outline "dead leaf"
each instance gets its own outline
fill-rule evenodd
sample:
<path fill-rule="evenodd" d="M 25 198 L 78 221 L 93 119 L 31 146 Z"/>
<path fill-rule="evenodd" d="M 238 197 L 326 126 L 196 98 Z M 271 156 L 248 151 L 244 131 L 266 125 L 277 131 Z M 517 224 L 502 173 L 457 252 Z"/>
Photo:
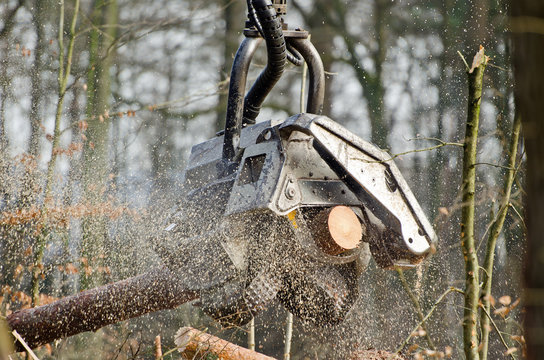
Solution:
<path fill-rule="evenodd" d="M 16 279 L 20 276 L 24 268 L 22 264 L 18 264 L 14 271 L 13 278 Z"/>
<path fill-rule="evenodd" d="M 517 298 L 515 302 L 510 305 L 510 309 L 512 310 L 516 308 L 519 304 L 520 302 L 520 298 L 518 298 L 518 300 Z"/>
<path fill-rule="evenodd" d="M 72 263 L 67 263 L 64 268 L 66 273 L 69 274 L 74 274 L 78 273 L 78 270 L 76 266 Z"/>
<path fill-rule="evenodd" d="M 513 348 L 509 348 L 505 353 L 505 355 L 510 355 L 518 351 L 519 350 L 515 347 L 511 347 Z"/>
<path fill-rule="evenodd" d="M 511 339 L 518 342 L 522 344 L 525 344 L 525 340 L 523 336 L 517 335 L 513 335 L 512 334 Z"/>
<path fill-rule="evenodd" d="M 415 344 L 412 345 L 408 348 L 407 353 L 410 354 L 416 351 L 419 347 L 419 345 Z"/>
<path fill-rule="evenodd" d="M 494 314 L 497 315 L 498 315 L 504 318 L 508 315 L 511 309 L 509 307 L 505 306 L 500 308 L 499 308 L 494 311 Z"/>
<path fill-rule="evenodd" d="M 512 301 L 510 296 L 506 295 L 501 297 L 497 300 L 503 305 L 506 306 L 510 305 Z"/>

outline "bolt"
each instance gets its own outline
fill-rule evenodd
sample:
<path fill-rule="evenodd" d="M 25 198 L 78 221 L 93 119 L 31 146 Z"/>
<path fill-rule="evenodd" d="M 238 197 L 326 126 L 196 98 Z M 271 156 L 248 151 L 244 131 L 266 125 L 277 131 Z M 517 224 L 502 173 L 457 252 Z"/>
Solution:
<path fill-rule="evenodd" d="M 292 187 L 287 187 L 285 191 L 285 194 L 288 199 L 292 199 L 294 198 L 296 194 L 296 190 Z"/>

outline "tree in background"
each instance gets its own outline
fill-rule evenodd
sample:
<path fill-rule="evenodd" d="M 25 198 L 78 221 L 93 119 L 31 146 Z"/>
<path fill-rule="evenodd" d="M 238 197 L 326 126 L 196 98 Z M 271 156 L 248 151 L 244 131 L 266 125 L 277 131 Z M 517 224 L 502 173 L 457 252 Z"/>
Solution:
<path fill-rule="evenodd" d="M 106 201 L 110 173 L 109 146 L 110 141 L 109 132 L 111 122 L 109 112 L 111 108 L 111 68 L 114 61 L 118 16 L 117 0 L 94 0 L 91 5 L 90 27 L 88 45 L 89 63 L 87 73 L 87 138 L 83 153 L 84 158 L 82 183 L 87 204 L 92 207 L 98 207 Z M 82 288 L 91 288 L 103 283 L 102 277 L 103 273 L 99 269 L 104 269 L 106 252 L 108 245 L 109 231 L 106 220 L 100 216 L 83 218 L 82 228 L 81 251 L 83 264 L 89 271 L 82 273 Z"/>
<path fill-rule="evenodd" d="M 544 168 L 542 160 L 544 155 L 544 123 L 542 119 L 542 100 L 544 96 L 544 70 L 542 66 L 542 59 L 544 55 L 544 4 L 539 1 L 524 0 L 511 2 L 511 16 L 510 23 L 514 48 L 513 61 L 516 83 L 516 96 L 523 123 L 523 131 L 527 156 L 527 189 L 525 217 L 527 226 L 527 237 L 528 241 L 527 254 L 525 261 L 525 328 L 528 345 L 528 359 L 539 359 L 544 352 L 543 332 L 544 328 L 544 278 L 542 271 L 544 260 L 542 256 L 544 249 L 544 225 L 542 220 L 544 216 Z"/>

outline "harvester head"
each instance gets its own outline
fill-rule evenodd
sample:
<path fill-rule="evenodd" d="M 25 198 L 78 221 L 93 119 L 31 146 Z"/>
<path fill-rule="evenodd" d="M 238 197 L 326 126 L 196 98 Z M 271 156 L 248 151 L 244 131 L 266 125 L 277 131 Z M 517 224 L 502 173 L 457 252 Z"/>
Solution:
<path fill-rule="evenodd" d="M 157 250 L 170 269 L 180 274 L 180 280 L 189 289 L 201 292 L 200 306 L 216 319 L 228 324 L 243 324 L 275 298 L 300 318 L 318 325 L 334 324 L 342 321 L 358 296 L 358 280 L 371 255 L 381 267 L 412 266 L 423 260 L 433 249 L 436 235 L 397 167 L 388 154 L 353 134 L 326 116 L 320 115 L 324 91 L 324 75 L 321 60 L 303 31 L 282 30 L 274 10 L 267 1 L 249 1 L 250 24 L 261 24 L 245 30 L 246 37 L 235 58 L 231 79 L 225 131 L 214 138 L 193 147 L 185 173 L 183 198 L 166 224 Z M 285 57 L 277 57 L 278 50 L 287 48 L 309 65 L 310 79 L 307 113 L 297 114 L 281 121 L 271 120 L 253 123 L 262 102 L 274 84 L 270 72 L 284 71 Z M 275 48 L 274 54 L 269 54 L 269 64 L 248 94 L 244 98 L 247 73 L 253 53 L 263 36 L 269 49 Z"/>

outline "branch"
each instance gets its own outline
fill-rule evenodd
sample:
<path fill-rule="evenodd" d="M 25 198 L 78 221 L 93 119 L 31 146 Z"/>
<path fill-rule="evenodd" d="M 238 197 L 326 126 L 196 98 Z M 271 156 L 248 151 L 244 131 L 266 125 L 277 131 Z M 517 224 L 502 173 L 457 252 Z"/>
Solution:
<path fill-rule="evenodd" d="M 482 306 L 481 308 L 482 312 L 488 319 L 491 323 L 495 329 L 503 345 L 505 346 L 506 350 L 509 350 L 510 348 L 506 342 L 494 320 L 491 317 L 488 311 Z M 509 354 L 513 360 L 516 360 L 516 358 L 513 354 Z M 487 358 L 487 353 L 485 355 Z M 486 349 L 487 351 L 487 346 Z"/>
<path fill-rule="evenodd" d="M 495 167 L 506 170 L 514 170 L 514 168 L 513 167 L 505 166 L 500 165 L 486 162 L 478 162 L 473 164 L 475 165 L 473 166 L 484 165 Z"/>
<path fill-rule="evenodd" d="M 14 331 L 13 329 L 12 334 L 15 338 L 23 347 L 29 356 L 30 357 L 34 360 L 39 360 L 39 359 L 25 341 L 15 329 Z"/>
<path fill-rule="evenodd" d="M 439 142 L 439 144 L 427 148 L 410 150 L 404 152 L 393 154 L 390 158 L 383 160 L 366 160 L 358 159 L 356 160 L 363 161 L 366 163 L 385 163 L 393 160 L 398 157 L 409 154 L 435 150 L 445 146 L 450 146 L 463 147 L 463 144 L 454 142 L 446 142 L 440 139 L 434 138 L 415 138 L 413 139 L 408 139 L 408 141 L 421 140 L 431 140 Z"/>
<path fill-rule="evenodd" d="M 514 120 L 512 134 L 509 146 L 508 170 L 504 185 L 504 195 L 501 200 L 499 211 L 496 219 L 492 225 L 487 241 L 486 255 L 484 265 L 483 281 L 481 299 L 482 297 L 482 313 L 480 318 L 481 336 L 481 347 L 480 354 L 481 360 L 487 360 L 488 347 L 489 341 L 489 322 L 491 319 L 488 315 L 491 306 L 490 303 L 492 280 L 494 257 L 497 240 L 501 232 L 508 212 L 510 201 L 512 186 L 515 178 L 517 151 L 521 125 L 521 115 L 517 111 Z"/>
<path fill-rule="evenodd" d="M 399 153 L 392 155 L 390 159 L 384 160 L 385 161 L 390 161 L 400 156 L 409 154 L 414 153 L 429 151 L 435 150 L 445 146 L 462 146 L 461 144 L 452 142 L 446 142 L 439 140 L 442 142 L 437 145 L 433 146 L 427 148 L 410 150 L 405 152 Z"/>

